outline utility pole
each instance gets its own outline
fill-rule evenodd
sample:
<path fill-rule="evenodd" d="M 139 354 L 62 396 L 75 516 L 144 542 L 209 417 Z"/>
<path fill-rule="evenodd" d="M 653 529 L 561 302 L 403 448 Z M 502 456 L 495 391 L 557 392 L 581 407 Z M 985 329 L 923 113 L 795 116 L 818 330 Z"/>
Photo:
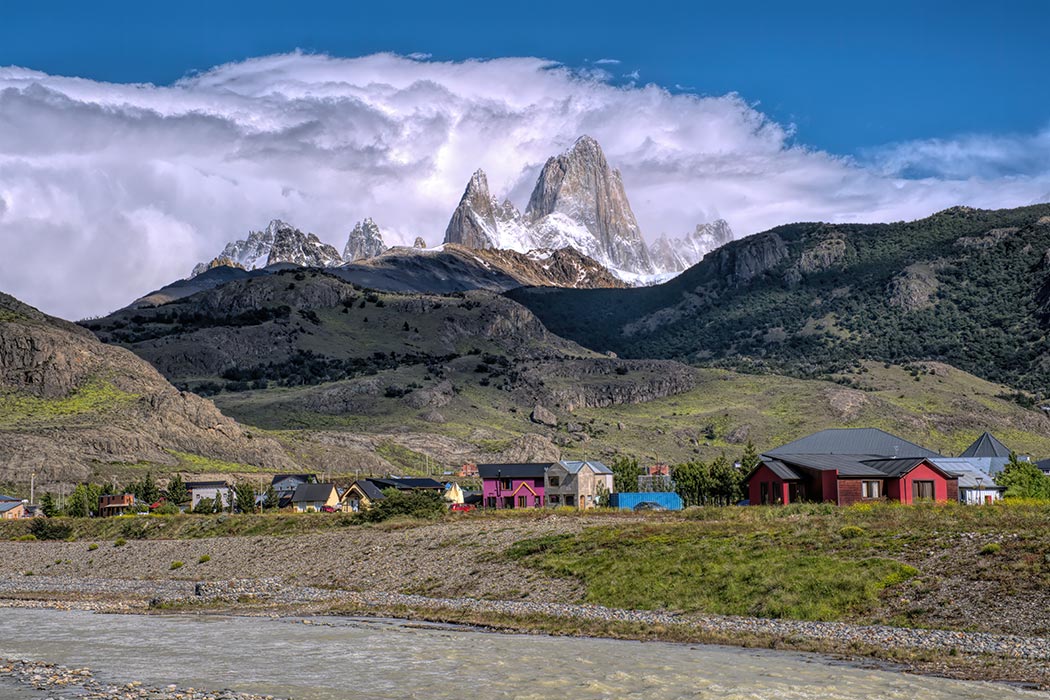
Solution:
<path fill-rule="evenodd" d="M 31 473 L 31 477 L 30 500 L 31 505 L 35 503 L 35 498 L 34 500 L 35 492 L 35 471 Z"/>

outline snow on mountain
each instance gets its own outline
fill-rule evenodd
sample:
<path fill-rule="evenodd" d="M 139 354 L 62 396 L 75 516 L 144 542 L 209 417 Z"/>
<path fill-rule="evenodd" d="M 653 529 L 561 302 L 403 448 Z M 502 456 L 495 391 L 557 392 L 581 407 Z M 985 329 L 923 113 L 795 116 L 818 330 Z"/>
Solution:
<path fill-rule="evenodd" d="M 713 222 L 697 225 L 694 231 L 679 238 L 660 237 L 650 246 L 650 255 L 657 269 L 670 272 L 680 272 L 696 264 L 709 252 L 733 240 L 733 233 L 726 220 L 718 219 Z"/>
<path fill-rule="evenodd" d="M 352 262 L 377 256 L 383 253 L 387 248 L 379 228 L 371 218 L 367 218 L 357 223 L 350 234 L 342 256 L 342 262 Z"/>
<path fill-rule="evenodd" d="M 315 234 L 303 232 L 288 223 L 275 219 L 263 231 L 250 231 L 247 238 L 229 243 L 217 257 L 208 263 L 202 262 L 195 266 L 190 276 L 194 277 L 217 265 L 230 265 L 249 270 L 257 269 L 278 263 L 288 263 L 313 267 L 327 267 L 342 264 L 342 257 L 334 247 L 321 241 Z"/>

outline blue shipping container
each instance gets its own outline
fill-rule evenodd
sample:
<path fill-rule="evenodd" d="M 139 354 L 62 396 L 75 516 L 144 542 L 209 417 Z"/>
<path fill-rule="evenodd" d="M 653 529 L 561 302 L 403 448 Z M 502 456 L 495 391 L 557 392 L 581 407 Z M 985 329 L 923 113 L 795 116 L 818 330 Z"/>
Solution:
<path fill-rule="evenodd" d="M 640 503 L 647 502 L 656 504 L 668 510 L 681 510 L 683 506 L 681 499 L 677 493 L 671 492 L 626 492 L 622 493 L 615 493 L 610 495 L 610 507 L 628 510 L 632 510 Z"/>

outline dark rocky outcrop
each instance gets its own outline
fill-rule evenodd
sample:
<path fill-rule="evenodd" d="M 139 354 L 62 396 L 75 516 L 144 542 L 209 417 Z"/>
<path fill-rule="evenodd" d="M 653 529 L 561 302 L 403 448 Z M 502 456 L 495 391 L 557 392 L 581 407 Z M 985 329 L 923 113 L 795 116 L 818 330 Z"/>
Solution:
<path fill-rule="evenodd" d="M 745 283 L 774 268 L 788 256 L 787 246 L 779 235 L 773 232 L 767 232 L 748 237 L 735 245 L 722 248 L 716 252 L 716 263 L 719 271 L 728 281 L 738 284 Z"/>

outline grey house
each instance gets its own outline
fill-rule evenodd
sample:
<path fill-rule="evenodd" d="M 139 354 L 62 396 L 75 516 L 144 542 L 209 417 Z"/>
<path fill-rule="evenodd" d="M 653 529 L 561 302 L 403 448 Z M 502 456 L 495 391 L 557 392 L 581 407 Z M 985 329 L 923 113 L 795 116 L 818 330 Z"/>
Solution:
<path fill-rule="evenodd" d="M 566 506 L 584 509 L 595 507 L 600 496 L 614 493 L 614 475 L 609 467 L 598 461 L 568 461 L 564 460 L 553 464 L 546 470 L 544 478 L 544 492 L 548 506 Z"/>

